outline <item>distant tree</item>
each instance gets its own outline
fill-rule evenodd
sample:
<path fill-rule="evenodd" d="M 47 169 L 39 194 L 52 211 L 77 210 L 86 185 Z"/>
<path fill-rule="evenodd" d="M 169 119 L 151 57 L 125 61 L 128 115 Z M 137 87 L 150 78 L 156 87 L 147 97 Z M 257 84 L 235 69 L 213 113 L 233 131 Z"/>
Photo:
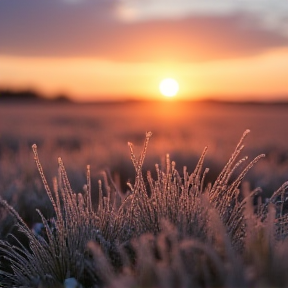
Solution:
<path fill-rule="evenodd" d="M 32 90 L 12 91 L 14 90 L 5 89 L 1 90 L 0 88 L 0 102 L 13 102 L 17 101 L 18 102 L 37 102 L 41 101 L 61 102 L 68 102 L 71 100 L 66 95 L 60 94 L 50 99 L 46 98 L 43 96 Z"/>
<path fill-rule="evenodd" d="M 0 101 L 29 101 L 42 100 L 44 99 L 35 92 L 31 90 L 16 91 L 8 90 L 0 90 Z"/>

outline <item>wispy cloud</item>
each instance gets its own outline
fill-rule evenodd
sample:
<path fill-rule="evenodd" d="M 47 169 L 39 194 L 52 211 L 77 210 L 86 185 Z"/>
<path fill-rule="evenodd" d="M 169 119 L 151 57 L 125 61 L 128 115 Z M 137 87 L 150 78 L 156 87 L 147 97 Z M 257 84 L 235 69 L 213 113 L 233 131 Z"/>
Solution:
<path fill-rule="evenodd" d="M 257 24 L 264 28 L 271 29 L 288 36 L 288 0 L 280 0 L 276 1 L 272 0 L 226 0 L 222 1 L 208 0 L 177 0 L 179 1 L 171 0 L 123 0 L 118 3 L 117 13 L 118 17 L 125 21 L 147 21 L 147 19 L 174 18 L 196 16 L 227 16 L 240 13 L 250 15 L 254 20 L 257 19 L 257 23 L 249 23 L 252 24 Z"/>

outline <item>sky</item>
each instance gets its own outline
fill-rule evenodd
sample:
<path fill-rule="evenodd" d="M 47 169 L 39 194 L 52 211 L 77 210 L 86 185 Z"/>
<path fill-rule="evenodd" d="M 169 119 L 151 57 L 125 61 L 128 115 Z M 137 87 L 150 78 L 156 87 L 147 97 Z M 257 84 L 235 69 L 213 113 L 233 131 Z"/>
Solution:
<path fill-rule="evenodd" d="M 176 99 L 193 99 L 210 98 L 224 100 L 258 100 L 262 101 L 279 100 L 288 100 L 288 0 L 135 0 L 0 0 L 0 88 L 19 90 L 24 89 L 32 89 L 49 97 L 59 94 L 65 94 L 77 101 L 143 99 L 162 99 L 158 88 L 160 80 L 167 77 L 176 78 L 180 88 Z"/>

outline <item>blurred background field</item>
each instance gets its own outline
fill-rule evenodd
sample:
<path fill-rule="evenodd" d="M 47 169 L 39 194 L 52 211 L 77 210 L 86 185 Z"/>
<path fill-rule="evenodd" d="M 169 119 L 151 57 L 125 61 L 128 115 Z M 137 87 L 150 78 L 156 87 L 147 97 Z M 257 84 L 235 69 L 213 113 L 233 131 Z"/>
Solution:
<path fill-rule="evenodd" d="M 74 191 L 81 191 L 86 179 L 86 165 L 91 164 L 92 180 L 92 191 L 96 196 L 98 187 L 97 180 L 101 179 L 103 170 L 109 170 L 112 177 L 125 193 L 127 187 L 126 182 L 134 177 L 134 172 L 127 143 L 128 141 L 134 144 L 136 152 L 140 153 L 146 130 L 153 132 L 144 166 L 144 173 L 148 170 L 155 171 L 155 163 L 163 164 L 167 152 L 175 162 L 181 175 L 183 165 L 188 166 L 188 171 L 192 172 L 205 146 L 208 146 L 208 153 L 203 166 L 211 168 L 206 181 L 213 181 L 230 156 L 244 131 L 249 128 L 251 132 L 245 141 L 246 146 L 241 156 L 248 155 L 250 160 L 259 154 L 266 153 L 266 158 L 260 161 L 248 174 L 246 178 L 252 188 L 260 186 L 263 190 L 263 197 L 269 197 L 288 177 L 288 147 L 287 143 L 288 131 L 288 106 L 284 104 L 233 104 L 209 101 L 197 102 L 132 102 L 80 104 L 69 103 L 1 103 L 0 110 L 0 186 L 1 196 L 14 206 L 28 222 L 34 222 L 34 211 L 37 206 L 48 212 L 46 195 L 33 159 L 31 145 L 36 143 L 41 161 L 48 181 L 52 185 L 52 178 L 57 175 L 57 157 L 62 156 Z"/>
<path fill-rule="evenodd" d="M 241 2 L 224 0 L 220 5 L 214 1 L 161 1 L 100 1 L 66 0 L 46 1 L 30 0 L 25 2 L 14 0 L 1 0 L 0 5 L 0 67 L 0 194 L 22 214 L 27 213 L 26 221 L 36 206 L 45 209 L 47 200 L 33 159 L 31 145 L 36 142 L 48 182 L 57 174 L 57 157 L 62 156 L 75 192 L 81 190 L 85 180 L 85 166 L 90 163 L 92 171 L 92 191 L 96 194 L 101 171 L 107 169 L 124 192 L 127 188 L 126 181 L 135 177 L 126 142 L 131 141 L 140 151 L 147 130 L 153 132 L 144 168 L 153 172 L 155 163 L 163 163 L 168 152 L 180 171 L 185 164 L 192 171 L 205 146 L 209 146 L 205 166 L 211 168 L 206 181 L 212 181 L 231 155 L 243 132 L 247 129 L 251 129 L 243 155 L 248 155 L 251 160 L 261 152 L 267 155 L 246 177 L 252 188 L 259 186 L 263 188 L 263 194 L 266 198 L 287 179 L 288 171 L 287 127 L 288 109 L 287 101 L 288 49 L 287 19 L 288 5 L 286 0 L 260 2 L 255 0 Z M 158 89 L 161 82 L 172 77 L 179 85 L 179 91 L 175 98 L 169 99 Z M 266 104 L 281 100 L 278 104 Z"/>

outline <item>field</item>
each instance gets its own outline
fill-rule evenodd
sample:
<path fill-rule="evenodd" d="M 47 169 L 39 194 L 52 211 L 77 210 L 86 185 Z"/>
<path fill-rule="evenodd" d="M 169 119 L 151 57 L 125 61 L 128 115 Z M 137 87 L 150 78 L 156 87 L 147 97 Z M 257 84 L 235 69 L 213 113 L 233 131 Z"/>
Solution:
<path fill-rule="evenodd" d="M 58 156 L 62 157 L 73 192 L 81 192 L 86 182 L 86 164 L 91 165 L 91 194 L 93 207 L 99 205 L 99 178 L 105 184 L 106 175 L 112 175 L 110 180 L 116 185 L 123 195 L 131 189 L 127 183 L 137 183 L 138 172 L 134 168 L 127 143 L 132 141 L 136 156 L 141 154 L 146 132 L 151 131 L 152 135 L 142 169 L 143 173 L 143 187 L 148 185 L 147 171 L 151 171 L 153 180 L 157 178 L 157 170 L 154 165 L 158 163 L 163 171 L 167 168 L 167 152 L 171 160 L 176 162 L 176 168 L 182 176 L 184 164 L 189 174 L 193 172 L 205 146 L 209 146 L 202 168 L 210 168 L 202 185 L 207 186 L 209 182 L 213 183 L 228 161 L 244 131 L 249 128 L 251 132 L 245 139 L 245 148 L 241 151 L 239 160 L 247 154 L 249 162 L 262 153 L 267 156 L 259 160 L 247 174 L 239 187 L 241 191 L 249 184 L 249 192 L 259 186 L 262 190 L 262 204 L 288 179 L 288 106 L 277 104 L 241 104 L 201 102 L 176 103 L 172 102 L 136 102 L 91 104 L 55 103 L 33 103 L 27 104 L 1 103 L 0 110 L 0 195 L 17 211 L 30 228 L 41 219 L 34 209 L 39 208 L 46 218 L 54 217 L 54 211 L 46 193 L 33 158 L 32 144 L 36 144 L 41 164 L 50 187 L 53 187 L 52 178 L 58 174 Z M 208 261 L 202 272 L 194 271 L 197 276 L 193 281 L 200 287 L 236 285 L 236 281 L 221 282 Z M 1 208 L 0 212 L 1 226 L 0 231 L 2 239 L 6 239 L 9 232 L 18 233 L 14 227 L 12 218 Z M 148 281 L 131 283 L 125 278 L 116 276 L 111 272 L 122 284 L 108 283 L 112 287 L 152 287 L 157 287 Z M 263 282 L 251 281 L 241 282 L 238 287 L 268 287 L 271 279 L 278 274 L 273 272 L 272 278 Z M 182 278 L 177 274 L 182 269 L 173 267 L 178 278 L 169 287 L 191 287 L 182 282 Z M 230 184 L 234 181 L 247 164 L 247 160 L 231 175 Z M 233 262 L 237 257 L 229 262 L 231 273 L 235 272 L 238 264 Z M 162 233 L 167 236 L 173 229 L 166 223 Z M 107 279 L 98 275 L 97 287 L 105 284 Z M 285 189 L 281 192 L 283 203 L 281 213 L 285 211 L 284 199 L 286 194 Z M 158 286 L 164 287 L 158 276 L 161 270 L 157 265 Z M 286 278 L 275 285 L 287 285 Z M 98 250 L 90 243 L 94 255 Z M 259 196 L 252 199 L 255 206 Z M 193 237 L 202 236 L 206 239 L 207 235 L 193 235 Z M 220 217 L 226 227 L 231 227 Z M 147 240 L 142 239 L 145 248 Z M 66 277 L 77 278 L 74 274 Z M 163 275 L 168 272 L 163 268 Z M 213 239 L 218 242 L 214 234 Z M 219 272 L 223 273 L 227 267 Z M 244 269 L 243 275 L 248 272 Z M 106 186 L 104 194 L 108 191 Z"/>
<path fill-rule="evenodd" d="M 121 175 L 122 189 L 126 188 L 125 182 L 134 175 L 127 142 L 133 142 L 136 151 L 141 149 L 146 131 L 151 131 L 153 134 L 145 162 L 145 169 L 154 171 L 154 163 L 163 163 L 166 153 L 170 154 L 171 159 L 175 161 L 179 170 L 185 164 L 191 172 L 194 167 L 205 146 L 209 146 L 204 166 L 211 168 L 211 180 L 217 174 L 229 158 L 239 138 L 246 129 L 251 129 L 251 134 L 246 138 L 244 155 L 248 155 L 250 159 L 262 153 L 266 153 L 266 158 L 261 160 L 246 178 L 253 183 L 253 187 L 260 186 L 268 196 L 288 177 L 288 151 L 287 147 L 288 133 L 288 105 L 239 105 L 212 103 L 176 103 L 172 102 L 162 103 L 141 103 L 133 103 L 79 105 L 75 104 L 0 104 L 0 136 L 1 190 L 2 196 L 16 180 L 26 186 L 29 178 L 34 179 L 37 174 L 32 154 L 31 144 L 37 144 L 42 164 L 50 181 L 57 171 L 57 158 L 61 156 L 76 188 L 81 188 L 84 182 L 86 164 L 91 164 L 93 178 L 96 182 L 99 172 L 104 169 L 110 169 L 111 173 L 117 173 Z"/>

